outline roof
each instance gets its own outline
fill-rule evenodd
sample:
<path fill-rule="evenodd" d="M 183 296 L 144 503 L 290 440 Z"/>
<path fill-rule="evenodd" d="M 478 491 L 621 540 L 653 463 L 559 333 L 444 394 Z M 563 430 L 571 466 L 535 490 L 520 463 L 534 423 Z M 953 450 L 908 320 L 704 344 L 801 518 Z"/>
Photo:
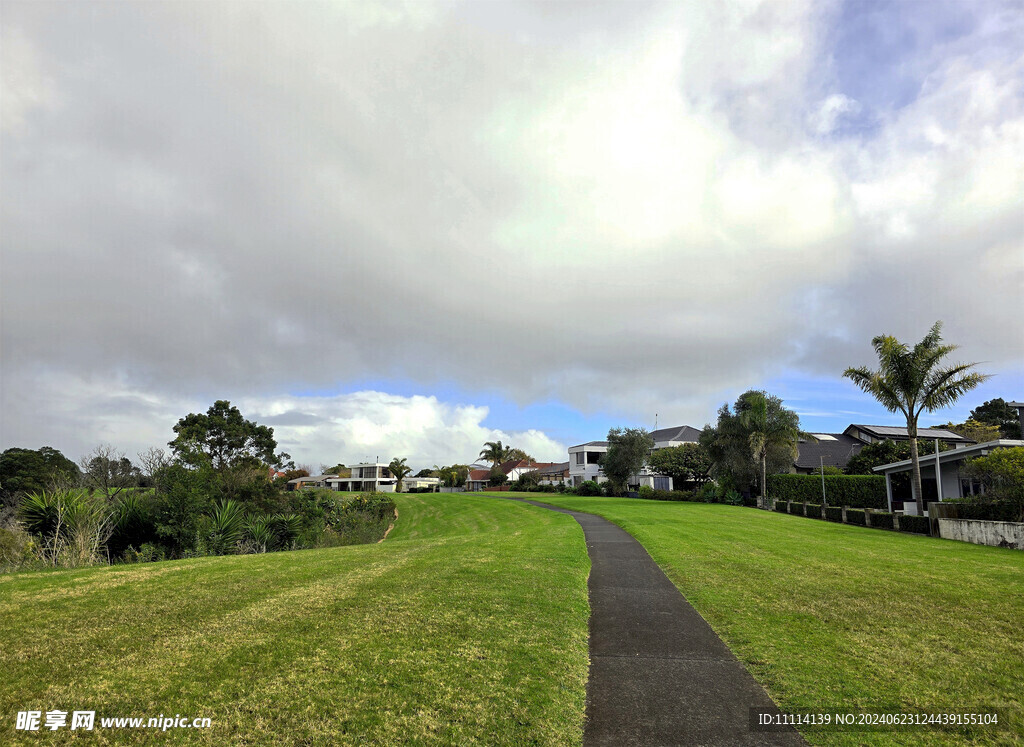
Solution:
<path fill-rule="evenodd" d="M 321 474 L 323 475 L 310 476 L 306 476 L 292 479 L 288 481 L 288 484 L 309 481 L 323 481 L 329 478 L 333 478 L 338 476 L 336 475 Z"/>
<path fill-rule="evenodd" d="M 513 469 L 533 466 L 536 464 L 532 461 L 523 459 L 524 460 L 509 460 L 499 465 L 499 469 L 505 474 L 508 475 Z"/>
<path fill-rule="evenodd" d="M 467 480 L 471 481 L 489 480 L 490 475 L 490 470 L 478 469 L 480 470 L 470 470 Z"/>
<path fill-rule="evenodd" d="M 589 446 L 606 447 L 606 448 L 610 445 L 608 441 L 592 441 L 581 444 L 575 446 L 569 447 L 571 449 L 576 448 L 580 448 Z"/>
<path fill-rule="evenodd" d="M 655 430 L 650 435 L 656 443 L 669 441 L 692 442 L 698 442 L 701 431 L 690 426 L 686 425 Z"/>
<path fill-rule="evenodd" d="M 878 438 L 884 439 L 909 440 L 908 431 L 906 427 L 883 426 L 852 424 L 843 432 L 848 435 L 851 429 L 858 429 Z M 946 441 L 964 443 L 974 443 L 974 441 L 948 430 L 939 428 L 918 429 L 918 438 L 940 439 Z"/>
<path fill-rule="evenodd" d="M 851 457 L 860 451 L 864 444 L 860 439 L 844 434 L 811 434 L 818 437 L 818 441 L 801 439 L 798 443 L 798 455 L 794 465 L 798 468 L 812 469 L 827 466 L 845 468 Z"/>
<path fill-rule="evenodd" d="M 994 449 L 1024 447 L 1024 440 L 1002 439 L 970 445 L 965 447 L 941 451 L 938 455 L 940 464 L 960 461 L 984 455 Z M 912 459 L 889 464 L 873 467 L 873 472 L 891 472 L 898 473 L 912 469 Z M 922 467 L 934 465 L 935 461 L 935 453 L 919 455 L 919 462 Z"/>
<path fill-rule="evenodd" d="M 552 463 L 544 465 L 538 465 L 536 473 L 541 475 L 546 474 L 556 474 L 561 473 L 569 469 L 569 462 L 564 462 L 562 463 Z"/>

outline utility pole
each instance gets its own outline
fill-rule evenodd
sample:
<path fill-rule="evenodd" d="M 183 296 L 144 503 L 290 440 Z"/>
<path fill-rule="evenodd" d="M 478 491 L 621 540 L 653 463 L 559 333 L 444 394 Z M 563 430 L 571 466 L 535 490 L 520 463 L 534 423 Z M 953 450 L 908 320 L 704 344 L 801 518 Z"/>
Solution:
<path fill-rule="evenodd" d="M 827 505 L 826 495 L 825 488 L 824 471 L 823 462 L 823 455 L 819 456 L 821 467 L 820 469 L 821 473 L 822 493 L 823 499 L 823 505 Z"/>

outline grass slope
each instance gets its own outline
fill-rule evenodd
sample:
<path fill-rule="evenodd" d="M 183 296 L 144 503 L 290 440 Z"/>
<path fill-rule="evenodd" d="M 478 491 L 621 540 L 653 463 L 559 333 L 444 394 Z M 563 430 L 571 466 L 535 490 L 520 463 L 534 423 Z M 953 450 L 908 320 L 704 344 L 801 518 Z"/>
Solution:
<path fill-rule="evenodd" d="M 571 517 L 491 498 L 444 495 L 397 495 L 400 519 L 383 544 L 64 571 L 18 573 L 0 577 L 0 743 L 36 742 L 41 735 L 14 731 L 17 710 L 97 710 L 96 731 L 47 733 L 46 743 L 64 743 L 73 737 L 100 743 L 167 741 L 207 744 L 577 744 L 581 743 L 587 669 L 587 557 L 581 530 Z M 98 728 L 100 716 L 159 716 L 211 717 L 212 729 L 159 733 Z"/>
<path fill-rule="evenodd" d="M 803 730 L 809 741 L 822 744 L 909 743 L 1024 743 L 1024 552 L 840 525 L 811 519 L 730 506 L 528 494 L 530 498 L 601 515 L 632 533 L 785 711 L 943 712 L 999 709 L 1011 724 L 954 731 L 892 729 L 880 732 L 830 732 Z"/>

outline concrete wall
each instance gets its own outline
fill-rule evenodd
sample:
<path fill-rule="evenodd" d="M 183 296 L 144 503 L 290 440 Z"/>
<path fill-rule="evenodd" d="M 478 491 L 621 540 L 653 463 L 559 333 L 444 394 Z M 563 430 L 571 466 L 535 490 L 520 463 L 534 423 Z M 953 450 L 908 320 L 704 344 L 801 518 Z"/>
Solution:
<path fill-rule="evenodd" d="M 960 519 L 938 518 L 939 530 L 941 538 L 957 540 L 977 544 L 1012 548 L 1024 551 L 1024 523 Z"/>

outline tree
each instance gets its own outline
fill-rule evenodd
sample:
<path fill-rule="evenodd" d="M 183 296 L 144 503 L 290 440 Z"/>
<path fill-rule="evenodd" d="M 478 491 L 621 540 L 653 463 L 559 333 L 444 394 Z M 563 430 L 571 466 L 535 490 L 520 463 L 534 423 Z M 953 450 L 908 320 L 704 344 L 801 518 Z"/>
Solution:
<path fill-rule="evenodd" d="M 396 492 L 401 492 L 402 484 L 405 477 L 412 471 L 411 467 L 406 465 L 406 458 L 399 459 L 395 456 L 390 463 L 388 468 L 396 479 Z"/>
<path fill-rule="evenodd" d="M 1016 409 L 1012 408 L 1001 398 L 987 401 L 970 412 L 970 417 L 979 423 L 998 426 L 1002 438 L 1011 439 L 1021 439 L 1021 424 Z"/>
<path fill-rule="evenodd" d="M 712 464 L 710 456 L 705 448 L 697 443 L 685 443 L 679 446 L 660 449 L 653 451 L 648 458 L 648 463 L 651 468 L 662 474 L 672 477 L 674 485 L 678 486 L 686 482 L 702 484 L 708 480 Z"/>
<path fill-rule="evenodd" d="M 707 425 L 701 435 L 700 444 L 707 450 L 712 462 L 712 474 L 724 485 L 731 485 L 741 491 L 748 491 L 755 485 L 764 486 L 767 474 L 787 472 L 793 464 L 800 435 L 798 418 L 794 413 L 784 408 L 780 398 L 758 390 L 748 390 L 737 399 L 732 410 L 724 403 L 719 410 L 716 427 Z"/>
<path fill-rule="evenodd" d="M 814 438 L 811 435 L 800 430 L 798 414 L 782 407 L 782 399 L 763 392 L 753 392 L 747 401 L 749 406 L 740 416 L 740 420 L 748 435 L 748 441 L 751 453 L 760 469 L 760 492 L 763 506 L 767 508 L 766 481 L 768 456 L 770 451 L 788 450 L 790 461 L 794 461 L 798 454 L 798 443 L 800 438 Z"/>
<path fill-rule="evenodd" d="M 605 475 L 611 483 L 614 492 L 619 493 L 627 486 L 629 477 L 639 472 L 643 467 L 654 444 L 653 440 L 645 428 L 614 428 L 609 430 L 607 439 L 609 443 L 608 451 L 602 456 L 600 463 Z"/>
<path fill-rule="evenodd" d="M 139 485 L 142 477 L 141 471 L 121 452 L 109 445 L 99 445 L 81 459 L 82 482 L 91 491 L 97 491 L 103 494 L 109 502 L 123 490 Z"/>
<path fill-rule="evenodd" d="M 505 461 L 524 461 L 530 464 L 535 464 L 536 460 L 521 449 L 517 448 L 510 448 L 507 452 Z"/>
<path fill-rule="evenodd" d="M 479 457 L 487 461 L 491 462 L 493 466 L 497 466 L 507 460 L 510 451 L 509 447 L 505 447 L 500 440 L 495 442 L 485 442 L 484 449 L 480 452 Z"/>
<path fill-rule="evenodd" d="M 1024 521 L 1024 447 L 1009 448 L 993 450 L 990 454 L 968 461 L 964 473 L 979 479 L 985 487 L 985 499 L 1009 503 L 1016 511 L 1015 521 Z"/>
<path fill-rule="evenodd" d="M 223 470 L 237 465 L 244 461 L 253 464 L 265 463 L 270 466 L 278 466 L 290 458 L 286 453 L 274 454 L 277 444 L 271 427 L 257 425 L 254 421 L 245 420 L 238 409 L 225 400 L 217 400 L 204 415 L 192 413 L 181 419 L 173 429 L 177 436 L 169 445 L 179 459 L 188 463 L 194 461 L 196 453 L 206 454 L 215 470 Z"/>
<path fill-rule="evenodd" d="M 342 462 L 332 467 L 321 464 L 320 474 L 325 474 L 336 475 L 340 477 L 351 477 L 351 469 L 346 467 Z"/>
<path fill-rule="evenodd" d="M 144 452 L 137 453 L 138 464 L 143 478 L 142 483 L 144 487 L 152 487 L 155 483 L 155 477 L 161 470 L 170 464 L 172 460 L 168 454 L 164 449 L 157 447 L 152 447 Z"/>
<path fill-rule="evenodd" d="M 434 471 L 428 468 L 422 469 L 414 476 L 418 478 L 431 477 L 441 477 L 438 473 L 439 468 L 435 467 Z"/>
<path fill-rule="evenodd" d="M 846 464 L 845 473 L 849 475 L 874 475 L 872 468 L 905 460 L 910 458 L 910 446 L 908 441 L 901 441 L 897 442 L 889 439 L 864 445 Z M 899 475 L 893 475 L 894 480 Z"/>
<path fill-rule="evenodd" d="M 7 502 L 13 502 L 17 494 L 51 490 L 77 484 L 80 477 L 79 467 L 58 450 L 47 445 L 37 450 L 18 448 L 10 448 L 0 453 L 0 491 Z"/>
<path fill-rule="evenodd" d="M 874 372 L 866 367 L 847 368 L 843 375 L 877 400 L 889 411 L 902 413 L 906 420 L 911 452 L 912 472 L 912 491 L 920 515 L 924 513 L 924 507 L 917 439 L 917 427 L 920 414 L 924 411 L 931 412 L 951 405 L 965 393 L 975 388 L 990 376 L 970 371 L 977 363 L 963 363 L 941 368 L 940 362 L 950 353 L 956 350 L 958 346 L 941 344 L 942 321 L 937 321 L 923 339 L 911 349 L 891 335 L 878 335 L 871 341 L 881 366 Z"/>
<path fill-rule="evenodd" d="M 508 481 L 508 475 L 502 471 L 496 463 L 491 469 L 489 475 L 489 486 L 500 486 L 506 484 Z"/>
<path fill-rule="evenodd" d="M 993 424 L 989 424 L 981 423 L 973 418 L 969 418 L 964 423 L 960 424 L 947 423 L 944 428 L 964 437 L 980 443 L 996 440 L 1002 437 L 1000 426 Z"/>

